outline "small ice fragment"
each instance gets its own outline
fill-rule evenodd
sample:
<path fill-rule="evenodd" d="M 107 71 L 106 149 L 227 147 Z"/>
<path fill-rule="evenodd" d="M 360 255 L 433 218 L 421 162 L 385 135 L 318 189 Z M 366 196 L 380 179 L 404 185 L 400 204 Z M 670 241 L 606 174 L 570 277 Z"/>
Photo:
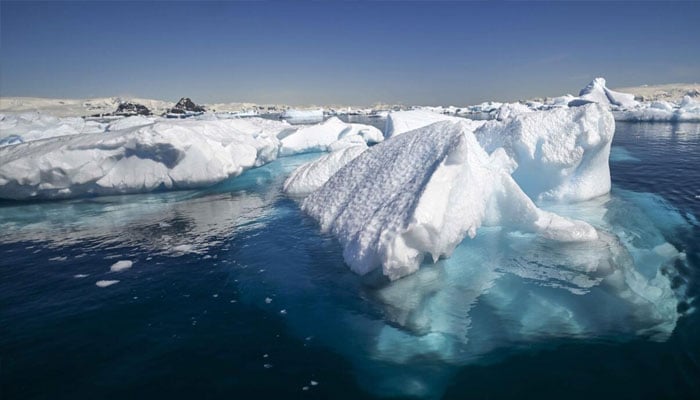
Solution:
<path fill-rule="evenodd" d="M 230 299 L 230 303 L 236 303 L 237 301 L 232 299 L 231 301 Z"/>
<path fill-rule="evenodd" d="M 103 288 L 119 283 L 119 280 L 101 280 L 96 282 L 96 286 Z"/>
<path fill-rule="evenodd" d="M 280 314 L 284 315 L 288 314 L 287 313 L 286 309 L 282 309 L 280 312 Z"/>
<path fill-rule="evenodd" d="M 73 278 L 84 278 L 90 275 L 86 274 L 77 274 L 73 276 L 75 277 Z"/>
<path fill-rule="evenodd" d="M 111 273 L 112 272 L 120 272 L 127 269 L 131 268 L 133 264 L 133 262 L 128 260 L 120 260 L 112 265 L 110 268 Z"/>
<path fill-rule="evenodd" d="M 307 386 L 303 386 L 302 389 L 304 391 L 308 391 L 309 389 L 309 387 Z"/>
<path fill-rule="evenodd" d="M 181 244 L 183 245 L 174 246 L 171 251 L 184 253 L 188 252 L 191 252 L 193 248 L 193 246 L 189 244 Z"/>
<path fill-rule="evenodd" d="M 218 294 L 213 294 L 212 297 L 217 298 L 218 298 Z"/>
<path fill-rule="evenodd" d="M 49 257 L 49 261 L 64 261 L 68 258 L 65 256 L 58 256 L 50 258 Z"/>
<path fill-rule="evenodd" d="M 266 369 L 268 369 L 272 368 L 273 365 L 271 364 L 265 363 L 267 364 L 265 364 L 262 366 Z"/>
<path fill-rule="evenodd" d="M 318 384 L 318 382 L 313 380 L 311 380 L 310 383 L 312 386 L 317 386 Z"/>
<path fill-rule="evenodd" d="M 265 303 L 268 304 L 270 304 L 272 301 L 272 299 L 268 297 L 265 298 Z"/>
<path fill-rule="evenodd" d="M 270 356 L 268 354 L 264 354 L 263 357 L 263 358 L 267 358 Z"/>

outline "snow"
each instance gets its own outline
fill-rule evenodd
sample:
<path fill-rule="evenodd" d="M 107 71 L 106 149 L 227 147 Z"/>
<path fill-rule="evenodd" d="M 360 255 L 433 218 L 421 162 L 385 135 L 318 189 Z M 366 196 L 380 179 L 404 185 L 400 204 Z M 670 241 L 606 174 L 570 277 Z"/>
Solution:
<path fill-rule="evenodd" d="M 131 128 L 108 133 L 84 134 L 58 137 L 0 148 L 0 198 L 11 199 L 42 198 L 64 198 L 85 195 L 99 195 L 144 192 L 162 189 L 180 189 L 207 186 L 237 175 L 252 167 L 262 165 L 277 158 L 279 143 L 277 135 L 289 129 L 287 123 L 258 119 L 245 120 L 183 121 L 164 120 L 152 125 Z"/>
<path fill-rule="evenodd" d="M 318 159 L 303 165 L 295 170 L 284 183 L 284 191 L 291 195 L 306 195 L 320 188 L 328 179 L 349 162 L 354 159 L 366 150 L 367 146 L 363 143 L 360 145 L 347 147 L 333 152 L 323 156 Z"/>
<path fill-rule="evenodd" d="M 456 121 L 458 117 L 454 117 L 425 110 L 412 110 L 408 111 L 389 112 L 386 123 L 385 132 L 386 139 L 388 138 L 399 135 L 403 133 L 427 126 L 435 122 L 444 121 Z"/>
<path fill-rule="evenodd" d="M 363 275 L 379 267 L 391 281 L 415 272 L 427 254 L 435 261 L 439 258 L 449 256 L 456 246 L 468 235 L 473 238 L 481 225 L 497 225 L 520 231 L 536 233 L 547 239 L 562 241 L 594 240 L 597 236 L 595 229 L 584 222 L 567 219 L 539 209 L 522 191 L 511 177 L 512 162 L 502 149 L 489 156 L 480 145 L 473 134 L 471 121 L 461 119 L 454 121 L 442 121 L 394 137 L 365 151 L 332 176 L 322 187 L 302 201 L 302 209 L 320 222 L 321 230 L 333 233 L 341 244 L 345 261 L 353 271 Z M 329 157 L 325 161 L 333 167 L 334 160 Z M 323 170 L 318 164 L 313 168 Z"/>
<path fill-rule="evenodd" d="M 582 201 L 610 192 L 610 174 L 608 160 L 614 129 L 614 118 L 606 107 L 596 104 L 591 104 L 582 107 L 566 108 L 559 108 L 547 111 L 521 113 L 502 121 L 490 121 L 476 130 L 476 137 L 487 152 L 491 153 L 500 148 L 504 149 L 517 166 L 512 176 L 523 190 L 535 201 L 551 200 L 556 201 Z"/>
<path fill-rule="evenodd" d="M 101 280 L 96 282 L 96 286 L 103 288 L 111 286 L 120 282 L 119 280 Z"/>
<path fill-rule="evenodd" d="M 654 122 L 700 122 L 700 102 L 689 96 L 685 96 L 677 105 L 663 100 L 655 101 L 648 103 L 644 103 L 641 107 L 630 110 L 620 110 L 615 113 L 615 119 L 623 121 Z"/>
<path fill-rule="evenodd" d="M 376 143 L 384 139 L 381 133 L 375 128 L 367 125 L 355 124 L 347 124 L 336 117 L 332 117 L 327 120 L 319 124 L 301 127 L 297 130 L 281 138 L 280 156 L 287 156 L 296 154 L 312 152 L 327 151 L 331 148 L 337 149 L 350 146 L 362 142 Z"/>
<path fill-rule="evenodd" d="M 618 106 L 624 108 L 635 108 L 638 104 L 634 97 L 634 95 L 625 93 L 617 92 L 611 90 L 606 87 L 606 80 L 600 77 L 596 78 L 580 91 L 578 98 L 573 100 L 568 104 L 571 106 L 575 106 L 590 103 L 596 103 L 605 105 Z"/>
<path fill-rule="evenodd" d="M 123 271 L 132 267 L 133 263 L 132 261 L 126 260 L 120 260 L 112 265 L 110 268 L 111 273 L 112 272 L 119 272 Z"/>
<path fill-rule="evenodd" d="M 107 126 L 106 131 L 115 131 L 127 129 L 142 126 L 151 125 L 155 123 L 157 119 L 154 117 L 149 117 L 138 115 L 118 119 Z"/>
<path fill-rule="evenodd" d="M 0 146 L 59 136 L 74 135 L 86 133 L 91 133 L 104 132 L 106 124 L 86 120 L 76 117 L 57 117 L 45 114 L 34 112 L 27 112 L 19 114 L 0 114 Z"/>
<path fill-rule="evenodd" d="M 294 109 L 288 109 L 282 114 L 281 118 L 292 121 L 321 121 L 323 118 L 323 109 L 312 109 L 308 110 Z"/>

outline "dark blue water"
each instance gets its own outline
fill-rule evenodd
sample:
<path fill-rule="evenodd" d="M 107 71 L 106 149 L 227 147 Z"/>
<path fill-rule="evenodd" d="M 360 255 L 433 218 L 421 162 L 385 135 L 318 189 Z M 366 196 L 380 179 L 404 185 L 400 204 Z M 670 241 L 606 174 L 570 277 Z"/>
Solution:
<path fill-rule="evenodd" d="M 613 194 L 594 202 L 563 211 L 597 223 L 621 239 L 599 248 L 557 248 L 530 238 L 508 236 L 486 228 L 472 241 L 466 241 L 450 259 L 423 267 L 418 274 L 390 285 L 373 277 L 361 278 L 348 271 L 336 240 L 319 233 L 317 226 L 280 192 L 287 173 L 315 155 L 285 158 L 207 190 L 26 204 L 3 204 L 0 208 L 0 399 L 122 398 L 340 398 L 413 397 L 476 398 L 538 397 L 549 398 L 699 398 L 700 390 L 700 320 L 696 311 L 700 262 L 697 217 L 700 213 L 700 124 L 628 124 L 618 123 L 612 157 Z M 120 272 L 108 271 L 117 260 L 133 260 L 133 268 Z M 609 272 L 583 273 L 580 265 L 606 265 Z M 115 285 L 100 288 L 96 281 L 119 280 Z"/>

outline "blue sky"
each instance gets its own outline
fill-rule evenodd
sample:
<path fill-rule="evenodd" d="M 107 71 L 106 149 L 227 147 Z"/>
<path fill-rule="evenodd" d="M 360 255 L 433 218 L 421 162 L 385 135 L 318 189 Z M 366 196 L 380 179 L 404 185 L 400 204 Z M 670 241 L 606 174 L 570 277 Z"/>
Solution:
<path fill-rule="evenodd" d="M 378 102 L 413 104 L 471 104 L 487 100 L 510 100 L 576 92 L 595 76 L 605 76 L 611 87 L 645 84 L 700 81 L 700 2 L 564 2 L 554 3 L 488 2 L 287 2 L 16 2 L 0 1 L 0 96 L 84 97 L 133 96 L 174 100 L 186 95 L 199 102 L 239 101 L 298 104 L 371 104 Z"/>

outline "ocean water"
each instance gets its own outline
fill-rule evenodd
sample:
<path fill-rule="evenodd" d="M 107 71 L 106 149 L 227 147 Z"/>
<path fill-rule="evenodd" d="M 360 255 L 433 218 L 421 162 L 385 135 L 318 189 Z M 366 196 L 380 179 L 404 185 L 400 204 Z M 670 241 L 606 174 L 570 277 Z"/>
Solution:
<path fill-rule="evenodd" d="M 390 284 L 376 276 L 358 277 L 344 265 L 340 247 L 280 191 L 284 179 L 295 167 L 318 156 L 313 154 L 284 158 L 206 190 L 18 204 L 0 204 L 0 399 L 142 398 L 510 398 L 700 398 L 700 320 L 696 311 L 700 265 L 699 231 L 700 201 L 700 124 L 617 124 L 611 159 L 613 190 L 610 195 L 574 206 L 543 205 L 549 209 L 590 221 L 605 233 L 599 241 L 583 245 L 555 245 L 530 236 L 482 228 L 474 240 L 466 240 L 449 259 L 427 264 L 416 274 Z M 111 273 L 110 268 L 121 259 L 133 262 L 131 268 Z"/>

